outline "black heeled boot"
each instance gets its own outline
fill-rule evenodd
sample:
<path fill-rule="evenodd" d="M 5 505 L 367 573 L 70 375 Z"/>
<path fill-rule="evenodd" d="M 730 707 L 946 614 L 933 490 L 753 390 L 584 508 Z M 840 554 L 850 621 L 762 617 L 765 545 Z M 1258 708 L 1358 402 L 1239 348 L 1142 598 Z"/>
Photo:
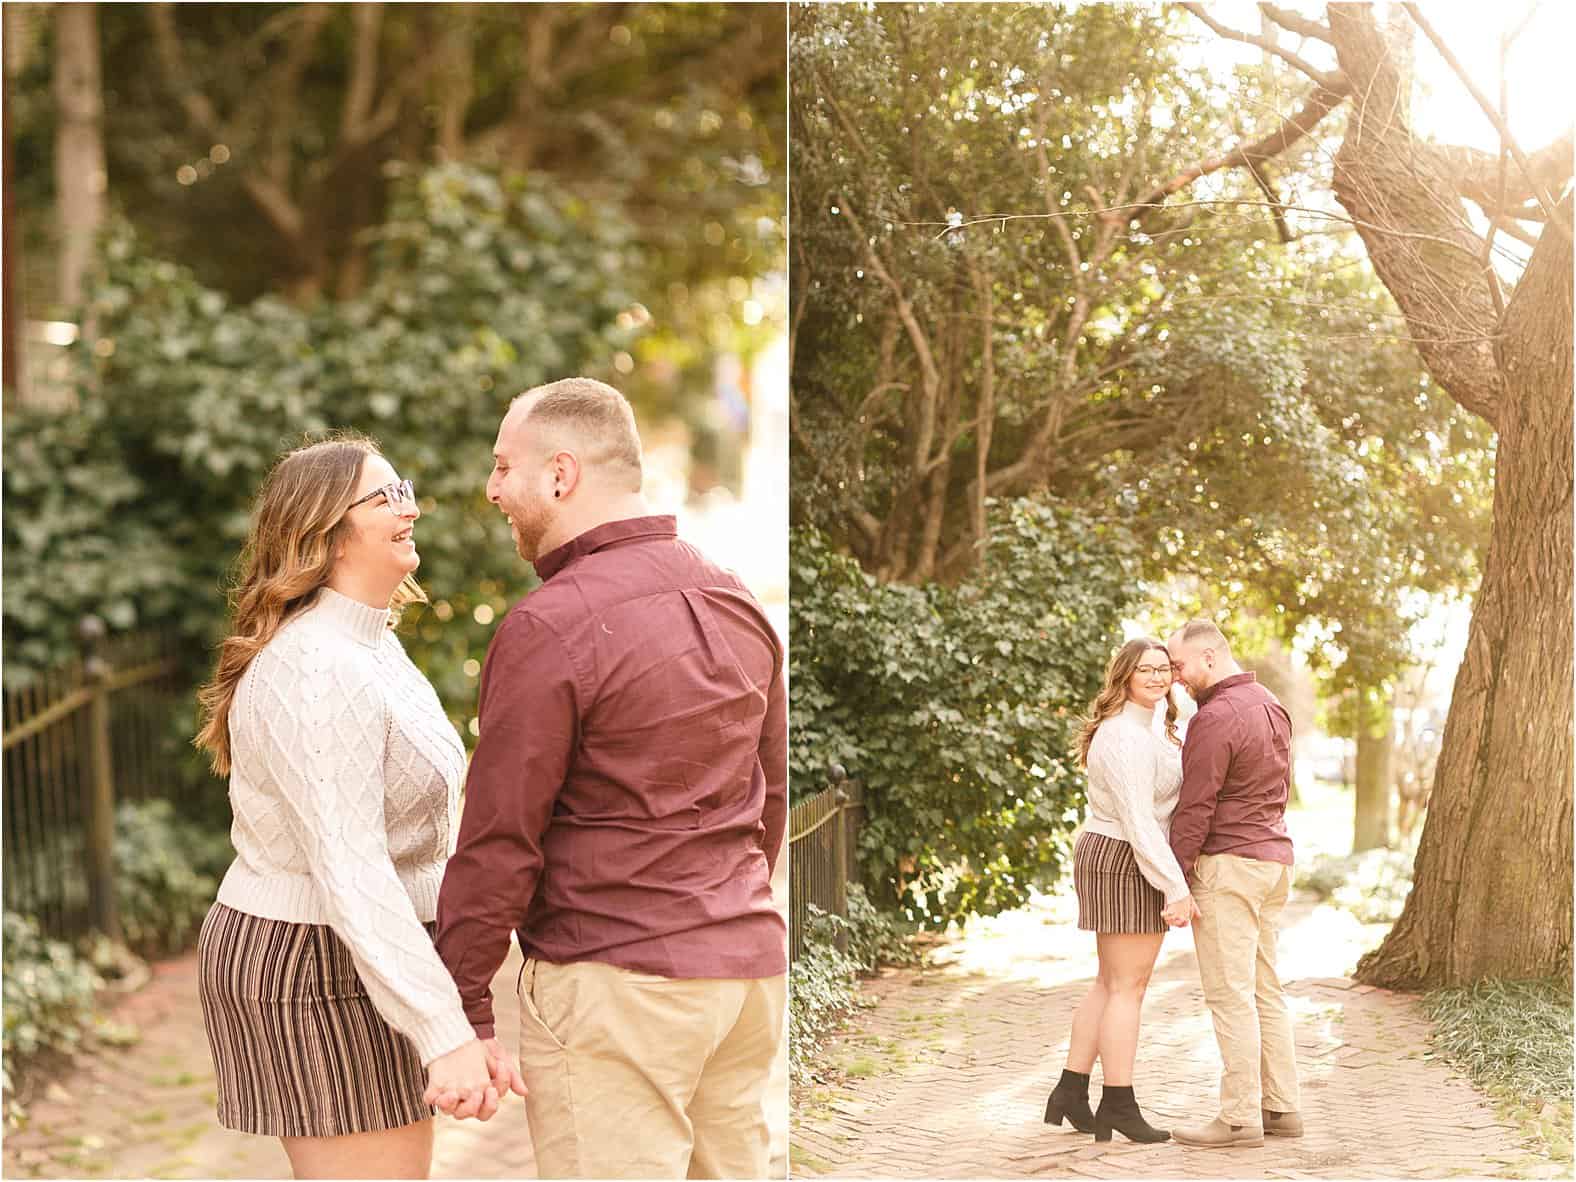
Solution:
<path fill-rule="evenodd" d="M 1169 1140 L 1169 1131 L 1153 1128 L 1144 1119 L 1131 1086 L 1120 1087 L 1105 1085 L 1099 1106 L 1094 1116 L 1094 1137 L 1097 1142 L 1111 1141 L 1113 1129 L 1122 1132 L 1128 1140 L 1138 1143 L 1156 1143 Z"/>
<path fill-rule="evenodd" d="M 1090 1076 L 1086 1073 L 1080 1073 L 1064 1070 L 1057 1084 L 1048 1097 L 1044 1119 L 1045 1123 L 1060 1125 L 1065 1117 L 1068 1123 L 1080 1133 L 1089 1133 L 1095 1129 L 1095 1115 L 1090 1109 L 1088 1095 Z"/>

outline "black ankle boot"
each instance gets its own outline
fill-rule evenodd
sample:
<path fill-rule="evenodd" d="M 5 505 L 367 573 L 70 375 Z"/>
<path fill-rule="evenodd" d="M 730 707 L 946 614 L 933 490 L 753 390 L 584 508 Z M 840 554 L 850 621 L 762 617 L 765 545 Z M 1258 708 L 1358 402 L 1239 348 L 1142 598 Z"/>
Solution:
<path fill-rule="evenodd" d="M 1095 1116 L 1089 1107 L 1088 1094 L 1090 1078 L 1088 1074 L 1064 1070 L 1059 1081 L 1048 1097 L 1044 1119 L 1045 1123 L 1060 1125 L 1064 1117 L 1078 1132 L 1089 1133 L 1095 1129 Z"/>
<path fill-rule="evenodd" d="M 1111 1141 L 1112 1130 L 1120 1130 L 1128 1140 L 1139 1143 L 1156 1143 L 1168 1140 L 1170 1136 L 1168 1131 L 1153 1128 L 1144 1120 L 1131 1086 L 1121 1087 L 1105 1085 L 1097 1112 L 1094 1115 L 1094 1135 L 1097 1142 Z"/>

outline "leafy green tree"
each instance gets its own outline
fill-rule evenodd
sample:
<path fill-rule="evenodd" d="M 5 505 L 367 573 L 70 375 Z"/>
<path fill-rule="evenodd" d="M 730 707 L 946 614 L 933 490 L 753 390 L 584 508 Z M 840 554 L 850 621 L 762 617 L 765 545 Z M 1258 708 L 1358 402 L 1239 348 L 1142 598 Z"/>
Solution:
<path fill-rule="evenodd" d="M 240 303 L 271 293 L 301 306 L 360 295 L 372 274 L 377 229 L 391 221 L 402 175 L 437 164 L 464 164 L 494 172 L 521 172 L 624 221 L 643 245 L 650 282 L 629 314 L 644 327 L 642 351 L 620 365 L 620 384 L 655 412 L 698 414 L 717 352 L 755 350 L 773 325 L 743 312 L 747 301 L 771 305 L 766 279 L 784 266 L 784 10 L 759 4 L 158 4 L 96 6 L 101 30 L 108 201 L 136 229 L 149 254 L 186 265 L 204 285 Z M 54 272 L 58 234 L 51 158 L 63 128 L 51 97 L 53 45 L 64 27 L 48 17 L 32 22 L 23 67 L 8 89 L 18 216 L 29 243 L 24 301 L 33 315 L 77 319 L 77 308 L 57 300 Z"/>
<path fill-rule="evenodd" d="M 514 552 L 505 522 L 482 495 L 494 436 L 509 398 L 521 389 L 567 372 L 606 373 L 607 359 L 639 333 L 624 316 L 640 289 L 645 261 L 626 222 L 538 182 L 449 165 L 404 177 L 371 254 L 372 275 L 362 296 L 303 309 L 272 296 L 236 304 L 173 264 L 147 258 L 124 225 L 107 240 L 104 279 L 92 298 L 101 336 L 88 346 L 76 416 L 22 414 L 7 422 L 4 617 L 8 683 L 71 652 L 75 622 L 84 612 L 100 612 L 114 628 L 174 628 L 192 641 L 194 673 L 225 625 L 224 587 L 245 535 L 251 499 L 272 459 L 311 432 L 350 426 L 376 437 L 398 470 L 415 480 L 424 516 L 418 527 L 423 563 L 419 576 L 433 602 L 406 625 L 407 645 L 463 728 L 468 722 L 491 624 L 534 578 Z"/>
<path fill-rule="evenodd" d="M 791 550 L 790 775 L 796 797 L 820 788 L 830 760 L 841 761 L 864 782 L 869 817 L 860 835 L 861 863 L 880 896 L 898 903 L 917 921 L 939 926 L 971 914 L 991 914 L 1023 903 L 1032 888 L 1053 883 L 1064 869 L 1085 789 L 1071 750 L 1083 705 L 1092 700 L 1137 588 L 1131 542 L 1122 530 L 1077 511 L 1022 499 L 991 504 L 988 561 L 954 587 L 879 582 L 812 529 L 794 530 Z"/>
<path fill-rule="evenodd" d="M 1210 608 L 1224 618 L 1261 615 L 1286 646 L 1310 631 L 1324 637 L 1311 652 L 1328 692 L 1380 696 L 1409 659 L 1407 610 L 1424 594 L 1470 588 L 1487 530 L 1493 434 L 1452 402 L 1421 369 L 1401 311 L 1363 263 L 1350 228 L 1332 234 L 1328 211 L 1284 209 L 1274 183 L 1308 154 L 1296 139 L 1276 140 L 1276 76 L 1251 69 L 1223 82 L 1186 63 L 1177 14 L 1124 6 L 890 6 L 796 12 L 794 27 L 794 510 L 886 580 L 966 579 L 978 565 L 982 497 L 1036 488 L 1068 504 L 1121 519 L 1136 541 L 1146 581 L 1192 576 L 1210 588 Z M 1228 103 L 1247 114 L 1251 177 L 1223 171 L 1231 144 L 1220 114 Z M 1167 197 L 1209 170 L 1213 187 L 1198 200 L 1166 204 Z"/>
<path fill-rule="evenodd" d="M 1416 886 L 1386 943 L 1357 966 L 1362 980 L 1397 987 L 1452 985 L 1488 977 L 1570 977 L 1572 949 L 1571 748 L 1572 472 L 1572 137 L 1570 131 L 1527 153 L 1512 142 L 1499 111 L 1490 116 L 1502 130 L 1498 154 L 1428 141 L 1418 135 L 1412 119 L 1414 27 L 1454 60 L 1415 4 L 1394 10 L 1382 25 L 1369 5 L 1326 4 L 1323 21 L 1265 5 L 1266 30 L 1258 36 L 1224 28 L 1200 4 L 1183 6 L 1219 34 L 1260 45 L 1291 66 L 1306 99 L 1256 144 L 1270 158 L 1313 133 L 1332 110 L 1348 114 L 1329 172 L 1313 174 L 1347 214 L 1376 273 L 1397 304 L 1424 368 L 1458 406 L 1497 432 L 1493 517 L 1464 660 L 1457 677 L 1416 866 Z M 1534 245 L 1521 276 L 1511 282 L 1494 265 L 1495 239 L 1501 232 Z M 1216 168 L 1253 161 L 1248 145 L 1219 159 Z M 1466 200 L 1487 216 L 1486 232 L 1473 225 Z M 1281 45 L 1283 33 L 1299 38 L 1300 54 Z M 1177 192 L 1206 168 L 1177 176 Z"/>

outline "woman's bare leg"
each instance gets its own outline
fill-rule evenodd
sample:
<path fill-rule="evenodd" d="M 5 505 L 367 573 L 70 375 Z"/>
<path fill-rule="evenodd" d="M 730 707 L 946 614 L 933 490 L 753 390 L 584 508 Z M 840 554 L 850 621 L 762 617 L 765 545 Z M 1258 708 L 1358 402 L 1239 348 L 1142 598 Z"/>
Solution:
<path fill-rule="evenodd" d="M 281 1140 L 296 1179 L 426 1179 L 430 1173 L 434 1136 L 433 1120 L 428 1118 L 395 1129 L 325 1137 L 285 1137 Z"/>
<path fill-rule="evenodd" d="M 1100 968 L 1097 984 L 1106 994 L 1098 1032 L 1098 1052 L 1102 1065 L 1102 1079 L 1107 1086 L 1131 1087 L 1139 1030 L 1142 1001 L 1164 937 L 1163 933 L 1098 933 L 1097 944 Z"/>

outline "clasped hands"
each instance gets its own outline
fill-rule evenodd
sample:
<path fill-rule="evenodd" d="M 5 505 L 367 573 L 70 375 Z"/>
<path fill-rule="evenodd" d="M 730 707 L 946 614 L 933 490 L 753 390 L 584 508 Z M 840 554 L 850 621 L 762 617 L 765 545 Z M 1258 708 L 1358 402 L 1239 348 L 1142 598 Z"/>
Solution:
<path fill-rule="evenodd" d="M 1187 927 L 1191 921 L 1200 917 L 1201 913 L 1191 894 L 1163 907 L 1162 916 L 1171 927 Z"/>
<path fill-rule="evenodd" d="M 524 1097 L 528 1092 L 518 1068 L 504 1050 L 498 1038 L 474 1040 L 432 1061 L 427 1070 L 428 1084 L 423 1097 L 424 1102 L 457 1119 L 476 1118 L 483 1121 L 490 1119 L 498 1109 L 501 1097 L 511 1092 Z"/>

